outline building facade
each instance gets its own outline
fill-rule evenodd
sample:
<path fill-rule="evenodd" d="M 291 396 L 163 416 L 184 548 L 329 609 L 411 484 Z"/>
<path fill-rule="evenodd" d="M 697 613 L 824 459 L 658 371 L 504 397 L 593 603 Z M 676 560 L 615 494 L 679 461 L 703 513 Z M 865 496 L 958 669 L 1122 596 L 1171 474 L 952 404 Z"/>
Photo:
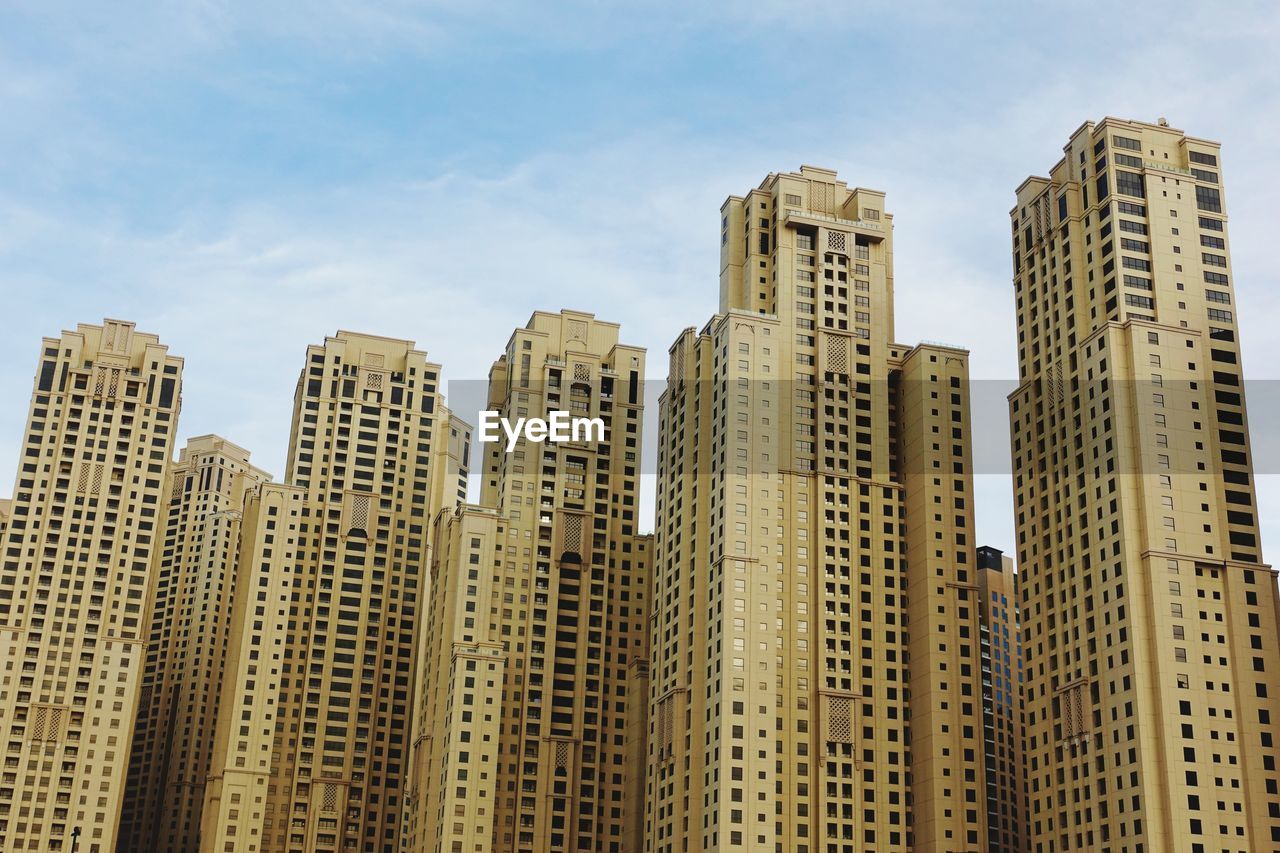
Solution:
<path fill-rule="evenodd" d="M 246 507 L 237 600 L 202 821 L 202 850 L 293 853 L 358 850 L 391 853 L 399 849 L 415 670 L 415 644 L 425 598 L 430 522 L 443 503 L 454 503 L 465 488 L 468 429 L 454 420 L 442 401 L 440 369 L 410 342 L 342 331 L 309 349 L 298 384 L 284 486 L 261 486 Z"/>
<path fill-rule="evenodd" d="M 198 852 L 205 781 L 210 773 L 214 730 L 230 637 L 232 608 L 236 587 L 242 513 L 247 492 L 271 477 L 249 463 L 249 452 L 216 435 L 191 438 L 171 468 L 165 503 L 162 547 L 158 552 L 148 627 L 148 642 L 118 849 Z"/>
<path fill-rule="evenodd" d="M 535 313 L 524 328 L 517 329 L 489 375 L 488 409 L 506 418 L 547 418 L 557 410 L 602 421 L 604 438 L 539 443 L 523 436 L 509 451 L 504 439 L 484 445 L 481 506 L 464 506 L 437 518 L 430 602 L 420 658 L 424 673 L 415 735 L 408 848 L 422 853 L 584 851 L 619 853 L 639 849 L 642 826 L 648 647 L 650 538 L 637 535 L 643 393 L 644 350 L 619 343 L 618 326 L 580 312 Z"/>
<path fill-rule="evenodd" d="M 1023 756 L 1022 662 L 1020 648 L 1016 577 L 1012 559 L 993 547 L 980 545 L 976 550 L 982 638 L 984 761 L 986 772 L 986 795 L 990 853 L 1021 853 L 1025 852 L 1026 778 Z"/>
<path fill-rule="evenodd" d="M 730 197 L 722 208 L 720 311 L 701 331 L 686 330 L 671 347 L 668 385 L 661 399 L 651 656 L 646 850 L 656 853 L 745 850 L 755 853 L 852 853 L 856 851 L 978 851 L 986 849 L 979 610 L 974 554 L 966 351 L 940 345 L 894 344 L 892 222 L 879 191 L 848 187 L 831 171 L 803 166 L 799 172 L 770 175 L 746 197 Z"/>
<path fill-rule="evenodd" d="M 83 324 L 57 338 L 43 339 L 0 567 L 0 723 L 8 742 L 0 793 L 0 850 L 70 850 L 104 853 L 115 849 L 146 656 L 148 605 L 164 519 L 161 513 L 180 406 L 182 363 L 153 335 L 137 332 L 131 323 L 107 319 L 101 326 Z"/>
<path fill-rule="evenodd" d="M 1275 748 L 1280 701 L 1275 573 L 1262 560 L 1259 538 L 1219 146 L 1167 126 L 1109 118 L 1077 128 L 1048 177 L 1029 177 L 1019 188 L 1011 219 L 1021 385 L 1010 399 L 1025 690 L 1030 846 L 1034 851 L 1257 851 L 1280 846 L 1280 794 Z"/>

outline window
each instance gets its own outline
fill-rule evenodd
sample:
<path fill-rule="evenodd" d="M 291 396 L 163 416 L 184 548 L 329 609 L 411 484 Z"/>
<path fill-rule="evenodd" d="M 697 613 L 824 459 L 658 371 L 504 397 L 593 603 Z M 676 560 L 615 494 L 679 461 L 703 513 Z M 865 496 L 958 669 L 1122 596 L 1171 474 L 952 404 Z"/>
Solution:
<path fill-rule="evenodd" d="M 1139 169 L 1143 167 L 1142 159 L 1129 155 L 1117 153 L 1114 157 L 1116 164 Z"/>
<path fill-rule="evenodd" d="M 1220 220 L 1207 217 L 1199 217 L 1199 227 L 1206 229 L 1221 232 L 1224 230 L 1222 221 Z"/>
<path fill-rule="evenodd" d="M 1139 140 L 1120 136 L 1112 136 L 1114 146 L 1118 148 L 1137 151 L 1141 151 L 1141 145 Z"/>
<path fill-rule="evenodd" d="M 1125 286 L 1150 291 L 1153 289 L 1151 280 L 1146 278 L 1126 274 L 1123 277 L 1123 282 Z"/>
<path fill-rule="evenodd" d="M 1154 309 L 1154 303 L 1153 298 L 1141 296 L 1134 294 L 1125 294 L 1125 303 L 1128 305 L 1148 309 Z"/>
<path fill-rule="evenodd" d="M 1143 176 L 1139 173 L 1116 170 L 1116 192 L 1121 194 L 1138 197 L 1145 197 Z"/>
<path fill-rule="evenodd" d="M 1058 221 L 1061 222 L 1067 218 L 1068 210 L 1067 196 L 1064 194 L 1058 198 L 1057 204 L 1058 206 Z"/>
<path fill-rule="evenodd" d="M 1150 252 L 1149 243 L 1137 240 L 1122 238 L 1121 243 L 1123 249 L 1131 251 L 1146 252 Z"/>
<path fill-rule="evenodd" d="M 799 207 L 802 203 L 801 196 L 797 194 L 785 194 L 785 204 Z"/>
<path fill-rule="evenodd" d="M 1219 267 L 1226 267 L 1226 260 L 1225 256 L 1209 253 L 1202 253 L 1202 260 L 1205 265 Z"/>
<path fill-rule="evenodd" d="M 1217 160 L 1215 155 L 1205 153 L 1196 151 L 1189 151 L 1189 158 L 1191 162 L 1217 167 Z"/>
<path fill-rule="evenodd" d="M 1149 261 L 1142 259 L 1127 257 L 1123 257 L 1123 265 L 1125 268 L 1145 271 L 1151 271 L 1151 265 Z"/>
<path fill-rule="evenodd" d="M 1229 283 L 1228 278 L 1225 274 L 1208 271 L 1204 271 L 1204 279 L 1207 283 L 1225 286 Z"/>
<path fill-rule="evenodd" d="M 1146 216 L 1146 211 L 1145 205 L 1131 203 L 1129 202 L 1119 201 L 1117 204 L 1117 209 L 1120 213 L 1138 216 Z"/>
<path fill-rule="evenodd" d="M 1128 220 L 1120 219 L 1119 225 L 1121 231 L 1145 235 L 1149 232 L 1145 224 Z"/>
<path fill-rule="evenodd" d="M 1196 195 L 1197 207 L 1201 210 L 1212 212 L 1221 212 L 1222 209 L 1219 190 L 1210 187 L 1196 186 Z"/>
<path fill-rule="evenodd" d="M 1217 184 L 1218 182 L 1218 177 L 1216 173 L 1204 170 L 1192 168 L 1191 170 L 1192 174 L 1196 179 L 1210 183 Z"/>
<path fill-rule="evenodd" d="M 1225 242 L 1222 238 L 1205 235 L 1200 235 L 1200 244 L 1204 247 L 1225 250 Z"/>
<path fill-rule="evenodd" d="M 1207 313 L 1210 320 L 1221 322 L 1231 322 L 1233 318 L 1230 311 L 1209 308 Z"/>
<path fill-rule="evenodd" d="M 1231 304 L 1230 294 L 1218 291 L 1206 290 L 1206 299 L 1211 302 L 1226 304 Z"/>

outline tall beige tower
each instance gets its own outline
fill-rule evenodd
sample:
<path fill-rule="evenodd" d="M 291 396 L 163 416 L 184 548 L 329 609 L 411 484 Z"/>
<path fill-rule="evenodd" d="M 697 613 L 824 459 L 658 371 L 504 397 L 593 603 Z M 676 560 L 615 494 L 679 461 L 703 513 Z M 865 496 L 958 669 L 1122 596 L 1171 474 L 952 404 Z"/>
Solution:
<path fill-rule="evenodd" d="M 451 504 L 465 487 L 466 427 L 451 418 L 440 390 L 440 370 L 408 341 L 342 332 L 309 349 L 297 390 L 285 486 L 262 486 L 246 507 L 236 603 L 201 829 L 202 851 L 330 853 L 355 849 L 391 853 L 399 848 L 415 669 L 415 643 L 424 604 L 430 522 L 443 501 Z"/>
<path fill-rule="evenodd" d="M 1022 669 L 1015 570 L 1012 559 L 991 546 L 979 546 L 976 551 L 980 600 L 979 612 L 982 629 L 983 702 L 987 810 L 989 834 L 988 853 L 1024 853 L 1027 849 L 1025 826 L 1026 808 L 1026 773 L 1023 748 L 1025 716 L 1022 694 Z"/>
<path fill-rule="evenodd" d="M 271 478 L 249 463 L 249 452 L 216 435 L 191 438 L 172 468 L 164 507 L 163 546 L 158 554 L 148 631 L 148 645 L 121 827 L 120 850 L 197 851 L 206 779 L 210 771 L 214 731 L 231 632 L 243 509 L 247 491 Z"/>
<path fill-rule="evenodd" d="M 943 345 L 894 344 L 892 226 L 881 192 L 845 186 L 832 171 L 803 166 L 799 172 L 770 175 L 745 197 L 729 197 L 721 211 L 721 312 L 700 331 L 686 330 L 670 349 L 670 379 L 661 401 L 652 632 L 646 850 L 662 853 L 694 851 L 981 851 L 986 849 L 978 608 L 973 552 L 967 352 Z"/>
<path fill-rule="evenodd" d="M 578 440 L 536 442 L 525 436 L 508 452 L 506 442 L 485 444 L 481 506 L 466 506 L 441 515 L 436 524 L 430 604 L 420 657 L 423 674 L 411 776 L 410 849 L 421 853 L 591 851 L 626 853 L 641 845 L 647 683 L 650 538 L 637 535 L 644 350 L 619 343 L 618 326 L 576 311 L 538 312 L 514 334 L 489 375 L 489 409 L 507 418 L 548 418 L 554 410 L 603 422 L 603 437 L 581 433 Z"/>
<path fill-rule="evenodd" d="M 43 341 L 0 566 L 0 722 L 8 742 L 0 794 L 0 850 L 69 850 L 74 842 L 82 853 L 107 853 L 115 848 L 146 655 L 148 603 L 164 520 L 161 512 L 179 412 L 182 364 L 155 336 L 136 332 L 132 323 L 107 320 L 101 326 L 85 325 Z"/>
<path fill-rule="evenodd" d="M 1166 126 L 1108 118 L 1076 129 L 1047 178 L 1030 177 L 1019 188 L 1011 219 L 1021 387 L 1009 397 L 1026 688 L 1030 843 L 1035 851 L 1254 851 L 1280 849 L 1280 790 L 1276 764 L 1280 698 L 1276 574 L 1262 561 L 1253 481 L 1219 145 Z"/>

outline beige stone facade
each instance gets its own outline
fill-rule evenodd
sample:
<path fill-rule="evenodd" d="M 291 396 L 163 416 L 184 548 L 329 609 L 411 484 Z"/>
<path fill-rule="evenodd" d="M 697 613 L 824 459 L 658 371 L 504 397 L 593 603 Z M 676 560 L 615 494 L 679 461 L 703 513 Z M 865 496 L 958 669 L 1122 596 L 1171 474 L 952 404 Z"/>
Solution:
<path fill-rule="evenodd" d="M 391 853 L 399 848 L 416 661 L 415 646 L 425 600 L 430 521 L 443 503 L 452 504 L 465 489 L 467 428 L 454 421 L 443 403 L 440 370 L 408 341 L 342 332 L 309 349 L 297 388 L 284 487 L 263 486 L 246 509 L 237 605 L 214 746 L 214 761 L 203 810 L 202 851 L 321 853 L 356 849 Z"/>
<path fill-rule="evenodd" d="M 438 518 L 432 565 L 431 603 L 420 658 L 424 675 L 415 731 L 409 849 L 426 853 L 597 851 L 616 853 L 638 849 L 643 813 L 644 738 L 647 689 L 650 538 L 637 535 L 643 395 L 644 350 L 620 344 L 618 326 L 581 312 L 535 313 L 525 327 L 517 329 L 489 375 L 489 409 L 507 418 L 548 416 L 554 410 L 604 421 L 604 441 L 536 442 L 524 437 L 509 453 L 502 442 L 484 444 L 481 506 L 466 506 Z"/>
<path fill-rule="evenodd" d="M 1030 846 L 1034 851 L 1260 851 L 1280 848 L 1280 794 L 1275 749 L 1280 706 L 1276 581 L 1260 550 L 1223 182 L 1220 146 L 1167 126 L 1108 118 L 1076 129 L 1049 177 L 1029 177 L 1019 188 L 1011 219 L 1021 387 L 1010 397 L 1025 685 Z"/>
<path fill-rule="evenodd" d="M 979 611 L 982 628 L 983 700 L 987 808 L 990 853 L 1021 853 L 1027 849 L 1025 829 L 1026 805 L 1026 777 L 1023 746 L 1025 719 L 1021 689 L 1022 681 L 1016 578 L 1013 559 L 988 545 L 977 548 L 978 580 L 981 604 Z"/>
<path fill-rule="evenodd" d="M 242 516 L 247 492 L 271 477 L 249 463 L 249 452 L 217 436 L 207 435 L 190 439 L 172 466 L 164 506 L 163 539 L 156 566 L 147 638 L 148 644 L 121 828 L 121 850 L 198 851 L 205 782 L 210 772 L 214 731 L 233 625 L 231 618 L 237 578 Z"/>
<path fill-rule="evenodd" d="M 146 655 L 148 609 L 164 521 L 162 511 L 180 404 L 182 364 L 154 335 L 137 332 L 131 323 L 106 319 L 102 325 L 83 325 L 42 342 L 0 566 L 0 725 L 7 742 L 0 792 L 0 850 L 69 850 L 74 842 L 81 853 L 106 853 L 115 849 Z"/>
<path fill-rule="evenodd" d="M 721 312 L 700 331 L 686 330 L 671 347 L 668 385 L 661 400 L 645 849 L 659 853 L 741 850 L 757 853 L 852 853 L 856 851 L 980 851 L 986 849 L 977 581 L 972 560 L 973 505 L 966 352 L 949 346 L 894 344 L 892 222 L 879 191 L 848 187 L 831 171 L 805 166 L 798 172 L 769 175 L 753 192 L 724 202 L 721 226 Z"/>

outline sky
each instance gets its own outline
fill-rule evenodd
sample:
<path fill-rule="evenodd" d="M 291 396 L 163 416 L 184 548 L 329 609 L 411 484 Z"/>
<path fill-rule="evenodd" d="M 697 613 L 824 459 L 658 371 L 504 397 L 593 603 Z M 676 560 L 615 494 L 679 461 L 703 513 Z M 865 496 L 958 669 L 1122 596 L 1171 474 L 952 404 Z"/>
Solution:
<path fill-rule="evenodd" d="M 1196 136 L 1220 141 L 1265 545 L 1280 542 L 1280 393 L 1270 390 L 1280 376 L 1280 273 L 1271 253 L 1280 222 L 1274 163 L 1280 132 L 1280 3 L 873 3 L 809 0 L 746 2 L 454 2 L 165 0 L 109 4 L 0 1 L 0 290 L 7 331 L 0 341 L 0 481 L 11 483 L 42 336 L 107 317 L 133 320 L 186 359 L 180 437 L 216 432 L 252 450 L 256 464 L 282 476 L 294 386 L 307 346 L 342 328 L 413 339 L 453 382 L 482 379 L 512 332 L 536 309 L 575 308 L 621 323 L 624 342 L 649 348 L 648 376 L 665 378 L 668 348 L 682 328 L 702 325 L 718 308 L 718 208 L 769 174 L 810 164 L 836 169 L 848 184 L 883 189 L 894 220 L 897 341 L 938 340 L 970 348 L 978 424 L 978 541 L 1009 550 L 1014 544 L 1004 396 L 1017 379 L 1008 213 L 1021 180 L 1050 170 L 1074 128 L 1107 115 L 1169 123 Z M 647 418 L 650 470 L 657 412 Z"/>

